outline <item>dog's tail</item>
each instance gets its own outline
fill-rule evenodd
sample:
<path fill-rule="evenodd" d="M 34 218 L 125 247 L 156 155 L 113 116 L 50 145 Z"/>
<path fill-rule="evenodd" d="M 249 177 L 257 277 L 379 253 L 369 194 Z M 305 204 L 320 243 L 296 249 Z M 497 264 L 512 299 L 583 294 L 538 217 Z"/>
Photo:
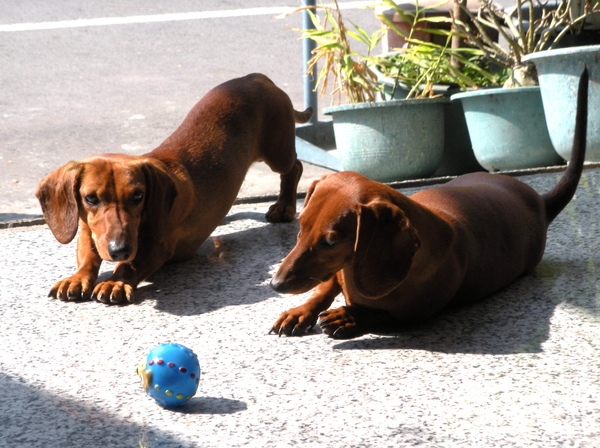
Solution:
<path fill-rule="evenodd" d="M 302 112 L 297 112 L 299 111 L 294 110 L 294 114 L 295 122 L 298 123 L 305 123 L 309 121 L 313 114 L 313 109 L 314 108 L 310 107 L 308 108 Z"/>
<path fill-rule="evenodd" d="M 542 195 L 542 197 L 545 203 L 547 223 L 552 222 L 570 201 L 574 195 L 582 173 L 584 163 L 586 147 L 587 121 L 588 91 L 588 81 L 589 77 L 587 67 L 585 67 L 579 82 L 577 101 L 576 120 L 571 158 L 565 173 L 556 186 L 550 191 Z"/>

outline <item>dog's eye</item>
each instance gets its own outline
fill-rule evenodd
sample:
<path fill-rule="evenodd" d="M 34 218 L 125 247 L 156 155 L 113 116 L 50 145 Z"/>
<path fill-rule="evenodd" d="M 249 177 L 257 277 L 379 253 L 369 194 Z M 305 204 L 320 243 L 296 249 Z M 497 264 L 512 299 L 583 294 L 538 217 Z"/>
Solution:
<path fill-rule="evenodd" d="M 87 201 L 85 202 L 91 206 L 96 206 L 101 202 L 96 194 L 89 194 L 84 196 L 84 200 Z"/>
<path fill-rule="evenodd" d="M 141 203 L 144 197 L 144 192 L 140 191 L 135 191 L 133 194 L 132 198 L 133 202 L 138 204 Z"/>
<path fill-rule="evenodd" d="M 325 236 L 319 242 L 321 246 L 327 248 L 331 248 L 337 245 L 338 244 L 338 240 L 333 238 L 329 236 Z"/>

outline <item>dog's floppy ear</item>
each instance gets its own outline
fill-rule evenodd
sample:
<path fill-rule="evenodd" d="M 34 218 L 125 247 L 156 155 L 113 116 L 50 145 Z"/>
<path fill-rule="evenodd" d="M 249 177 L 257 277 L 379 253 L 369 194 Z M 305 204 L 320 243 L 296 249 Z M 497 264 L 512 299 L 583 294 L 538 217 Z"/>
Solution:
<path fill-rule="evenodd" d="M 66 244 L 72 241 L 77 232 L 79 215 L 78 198 L 78 190 L 83 165 L 75 162 L 69 162 L 68 164 L 56 170 L 51 173 L 41 181 L 35 193 L 40 203 L 44 217 L 55 238 L 62 244 Z"/>
<path fill-rule="evenodd" d="M 165 168 L 161 162 L 151 159 L 147 159 L 142 164 L 142 169 L 145 177 L 146 187 L 146 199 L 145 208 L 147 219 L 147 223 L 153 236 L 159 241 L 163 240 L 166 228 L 170 217 L 170 213 L 176 197 L 178 193 L 175 181 L 172 176 Z"/>
<path fill-rule="evenodd" d="M 304 209 L 307 206 L 309 201 L 320 181 L 324 179 L 329 176 L 329 174 L 325 174 L 319 179 L 312 182 L 307 191 L 304 202 L 303 207 Z"/>
<path fill-rule="evenodd" d="M 383 201 L 375 201 L 366 205 L 360 204 L 356 207 L 358 224 L 353 263 L 353 274 L 354 284 L 358 293 L 367 298 L 376 299 L 389 293 L 401 283 L 408 273 L 411 266 L 413 257 L 420 246 L 420 242 L 417 232 L 412 226 L 402 210 L 397 206 L 391 203 Z"/>

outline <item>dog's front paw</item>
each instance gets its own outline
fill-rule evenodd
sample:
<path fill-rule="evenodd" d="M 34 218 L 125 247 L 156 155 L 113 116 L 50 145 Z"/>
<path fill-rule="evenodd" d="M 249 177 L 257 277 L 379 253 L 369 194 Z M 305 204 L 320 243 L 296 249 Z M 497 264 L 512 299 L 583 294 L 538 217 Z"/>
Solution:
<path fill-rule="evenodd" d="M 269 209 L 266 214 L 267 221 L 272 222 L 290 222 L 294 219 L 296 212 L 296 208 L 295 204 L 289 204 L 283 201 L 278 200 L 275 204 L 271 205 Z"/>
<path fill-rule="evenodd" d="M 78 274 L 72 276 L 61 280 L 53 285 L 48 296 L 52 298 L 65 301 L 88 300 L 92 293 L 95 281 L 93 276 Z"/>
<path fill-rule="evenodd" d="M 349 307 L 342 307 L 325 311 L 319 314 L 319 325 L 322 331 L 332 338 L 337 339 L 351 339 L 363 335 L 364 331 L 360 327 L 353 313 L 351 313 Z"/>
<path fill-rule="evenodd" d="M 134 287 L 122 281 L 117 281 L 107 280 L 107 281 L 99 283 L 95 288 L 92 294 L 92 298 L 101 302 L 109 304 L 117 304 L 125 301 L 132 302 L 134 301 Z"/>
<path fill-rule="evenodd" d="M 269 334 L 275 333 L 280 336 L 284 334 L 287 336 L 301 336 L 311 329 L 317 323 L 317 316 L 309 309 L 304 305 L 283 312 L 269 332 Z"/>

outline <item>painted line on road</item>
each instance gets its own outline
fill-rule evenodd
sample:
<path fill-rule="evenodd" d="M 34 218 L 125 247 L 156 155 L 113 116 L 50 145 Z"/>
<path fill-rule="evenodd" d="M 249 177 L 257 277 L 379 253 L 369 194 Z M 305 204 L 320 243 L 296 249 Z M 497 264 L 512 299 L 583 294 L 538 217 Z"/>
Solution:
<path fill-rule="evenodd" d="M 298 8 L 286 6 L 281 6 L 277 7 L 262 7 L 242 9 L 227 10 L 205 11 L 181 13 L 171 13 L 151 15 L 145 15 L 122 17 L 115 17 L 69 20 L 49 22 L 6 24 L 0 24 L 0 32 L 9 32 L 32 31 L 102 26 L 147 23 L 222 18 L 268 15 L 277 15 L 290 12 Z M 340 9 L 356 9 L 365 7 L 373 4 L 373 1 L 355 1 L 351 2 L 339 2 Z"/>

